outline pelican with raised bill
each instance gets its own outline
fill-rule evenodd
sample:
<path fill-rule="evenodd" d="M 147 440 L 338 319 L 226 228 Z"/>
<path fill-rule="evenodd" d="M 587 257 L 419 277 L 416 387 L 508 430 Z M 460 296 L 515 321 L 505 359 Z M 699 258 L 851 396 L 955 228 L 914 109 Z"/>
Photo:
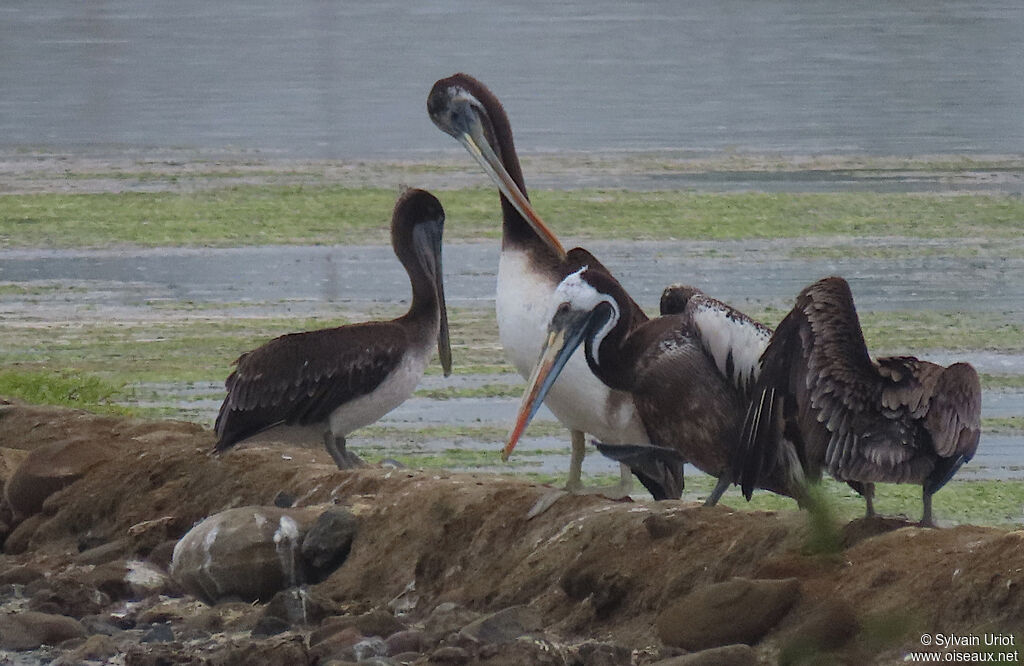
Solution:
<path fill-rule="evenodd" d="M 610 387 L 631 393 L 650 440 L 650 445 L 598 445 L 603 454 L 628 464 L 655 499 L 677 499 L 683 491 L 683 462 L 689 462 L 719 480 L 705 504 L 714 505 L 733 480 L 731 463 L 741 430 L 750 388 L 758 373 L 757 360 L 769 338 L 770 330 L 734 309 L 692 288 L 670 287 L 661 304 L 668 312 L 657 318 L 638 322 L 632 319 L 628 298 L 620 284 L 603 269 L 585 266 L 565 278 L 555 291 L 556 308 L 549 324 L 546 344 L 528 383 L 518 415 L 503 453 L 508 456 L 572 353 L 582 344 L 586 360 L 593 373 Z M 761 479 L 762 487 L 784 494 L 791 494 L 791 480 L 780 477 Z"/>
<path fill-rule="evenodd" d="M 500 341 L 509 360 L 523 377 L 528 377 L 541 350 L 551 315 L 551 295 L 561 280 L 584 265 L 601 266 L 591 253 L 578 247 L 568 253 L 536 212 L 527 196 L 520 164 L 516 153 L 509 121 L 501 104 L 489 89 L 471 76 L 458 74 L 435 82 L 426 104 L 431 119 L 440 129 L 458 140 L 497 184 L 503 216 L 501 253 L 498 271 L 496 309 Z M 647 436 L 629 393 L 611 389 L 595 377 L 580 354 L 566 361 L 561 380 L 550 388 L 545 402 L 559 421 L 571 431 L 572 451 L 567 490 L 583 492 L 580 476 L 585 449 L 585 432 L 613 444 L 648 444 Z M 597 489 L 607 494 L 627 495 L 631 484 L 628 467 L 623 466 L 619 487 L 613 490 Z M 626 295 L 623 305 L 635 320 L 646 319 L 639 307 Z"/>
<path fill-rule="evenodd" d="M 445 376 L 451 373 L 451 356 L 443 282 L 441 241 L 445 216 L 440 202 L 429 192 L 413 189 L 402 193 L 394 207 L 391 228 L 393 250 L 410 277 L 412 300 L 408 313 L 389 321 L 377 321 L 284 335 L 240 356 L 226 382 L 227 393 L 216 421 L 217 451 L 224 451 L 236 443 L 272 429 L 311 427 L 322 429 L 325 446 L 338 467 L 344 469 L 363 465 L 357 455 L 346 449 L 346 437 L 354 430 L 373 423 L 403 402 L 414 392 L 436 347 Z"/>
<path fill-rule="evenodd" d="M 962 362 L 945 367 L 909 356 L 870 359 L 848 283 L 840 277 L 829 277 L 808 286 L 799 294 L 795 305 L 779 325 L 762 358 L 762 368 L 745 422 L 742 449 L 734 464 L 747 499 L 764 474 L 774 474 L 794 458 L 785 450 L 794 445 L 807 480 L 820 480 L 823 469 L 838 480 L 847 482 L 865 495 L 868 517 L 873 515 L 874 482 L 922 484 L 923 510 L 921 525 L 933 526 L 932 497 L 975 454 L 980 438 L 981 391 L 979 377 L 971 365 Z"/>

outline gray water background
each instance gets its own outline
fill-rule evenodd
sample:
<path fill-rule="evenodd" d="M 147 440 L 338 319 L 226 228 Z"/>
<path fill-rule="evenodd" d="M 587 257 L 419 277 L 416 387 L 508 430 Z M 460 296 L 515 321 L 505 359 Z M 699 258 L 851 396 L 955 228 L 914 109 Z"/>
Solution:
<path fill-rule="evenodd" d="M 559 3 L 452 0 L 418 3 L 239 0 L 145 3 L 134 0 L 13 0 L 0 6 L 0 146 L 73 151 L 162 147 L 252 151 L 304 157 L 412 157 L 460 150 L 432 126 L 425 113 L 425 98 L 433 81 L 456 71 L 472 72 L 496 91 L 512 116 L 520 151 L 650 151 L 913 154 L 940 153 L 1024 153 L 1024 4 L 1016 0 L 912 0 L 895 3 L 837 0 L 568 1 Z"/>

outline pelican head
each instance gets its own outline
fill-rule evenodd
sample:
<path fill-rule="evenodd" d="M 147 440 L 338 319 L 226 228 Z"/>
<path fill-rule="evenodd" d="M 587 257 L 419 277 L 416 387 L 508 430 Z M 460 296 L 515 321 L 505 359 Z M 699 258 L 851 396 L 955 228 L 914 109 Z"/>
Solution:
<path fill-rule="evenodd" d="M 427 101 L 428 114 L 436 126 L 459 141 L 480 165 L 496 185 L 502 194 L 548 246 L 563 260 L 567 254 L 558 239 L 538 215 L 524 192 L 509 173 L 503 161 L 503 157 L 511 159 L 513 155 L 501 155 L 501 148 L 493 114 L 500 114 L 504 120 L 504 111 L 497 99 L 482 83 L 465 74 L 455 74 L 434 84 Z M 511 131 L 507 130 L 510 152 L 511 148 Z"/>
<path fill-rule="evenodd" d="M 502 460 L 507 460 L 526 427 L 532 419 L 573 353 L 585 342 L 588 362 L 595 366 L 599 365 L 598 351 L 602 342 L 620 319 L 620 307 L 614 298 L 593 284 L 604 274 L 584 267 L 568 276 L 555 288 L 554 299 L 557 304 L 548 327 L 547 337 L 538 361 L 532 373 L 514 424 L 502 453 Z"/>

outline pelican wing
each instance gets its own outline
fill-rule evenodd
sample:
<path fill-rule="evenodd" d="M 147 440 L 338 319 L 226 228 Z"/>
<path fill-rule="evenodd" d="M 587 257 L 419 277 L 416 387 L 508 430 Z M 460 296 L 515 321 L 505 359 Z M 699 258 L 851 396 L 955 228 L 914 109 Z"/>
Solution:
<path fill-rule="evenodd" d="M 938 379 L 929 403 L 929 409 L 924 421 L 925 427 L 932 436 L 936 452 L 943 457 L 963 456 L 965 461 L 971 459 L 976 451 L 980 437 L 981 395 L 980 381 L 973 367 L 965 363 L 956 363 L 943 370 Z"/>
<path fill-rule="evenodd" d="M 749 397 L 760 371 L 760 358 L 771 340 L 772 330 L 732 307 L 694 289 L 685 299 L 679 299 L 685 303 L 681 313 L 691 324 L 698 335 L 705 351 L 713 360 L 721 375 L 745 396 Z M 673 309 L 673 300 L 666 297 L 669 290 L 662 296 L 662 309 Z"/>
<path fill-rule="evenodd" d="M 800 293 L 795 306 L 779 325 L 761 357 L 761 368 L 747 413 L 740 445 L 733 466 L 747 497 L 760 479 L 780 464 L 790 464 L 791 457 L 781 447 L 787 419 L 799 434 L 796 452 L 807 476 L 814 479 L 820 475 L 822 461 L 834 475 L 853 463 L 860 444 L 860 428 L 863 412 L 878 400 L 878 374 L 868 354 L 849 287 L 843 278 L 833 277 L 815 282 Z M 785 476 L 794 477 L 792 469 Z"/>
<path fill-rule="evenodd" d="M 217 450 L 224 450 L 236 442 L 279 424 L 305 425 L 324 421 L 335 408 L 355 398 L 372 392 L 400 363 L 406 346 L 406 335 L 401 327 L 391 322 L 369 323 L 281 336 L 254 350 L 241 355 L 236 362 L 237 367 L 226 380 L 227 395 L 221 407 L 215 427 L 218 438 Z"/>

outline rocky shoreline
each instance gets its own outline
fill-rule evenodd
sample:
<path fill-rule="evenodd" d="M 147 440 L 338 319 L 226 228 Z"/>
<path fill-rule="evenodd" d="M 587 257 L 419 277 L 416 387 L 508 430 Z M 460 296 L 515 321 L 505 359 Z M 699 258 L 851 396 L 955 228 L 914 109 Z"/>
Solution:
<path fill-rule="evenodd" d="M 212 433 L 193 423 L 120 419 L 64 409 L 10 404 L 0 407 L 0 474 L 5 482 L 0 573 L 0 660 L 13 664 L 403 664 L 538 664 L 594 666 L 728 664 L 899 663 L 923 632 L 1004 632 L 1024 625 L 1024 533 L 970 526 L 926 531 L 895 520 L 856 521 L 844 527 L 839 552 L 810 554 L 804 516 L 796 511 L 752 512 L 680 502 L 611 502 L 598 496 L 565 497 L 531 520 L 527 511 L 552 489 L 498 476 L 377 468 L 345 473 L 313 460 L 309 450 L 267 446 L 248 447 L 211 457 Z M 272 530 L 240 529 L 249 541 L 217 550 L 232 521 L 251 520 L 256 511 Z M 198 584 L 186 571 L 215 575 Z M 187 565 L 189 548 L 201 557 Z"/>

